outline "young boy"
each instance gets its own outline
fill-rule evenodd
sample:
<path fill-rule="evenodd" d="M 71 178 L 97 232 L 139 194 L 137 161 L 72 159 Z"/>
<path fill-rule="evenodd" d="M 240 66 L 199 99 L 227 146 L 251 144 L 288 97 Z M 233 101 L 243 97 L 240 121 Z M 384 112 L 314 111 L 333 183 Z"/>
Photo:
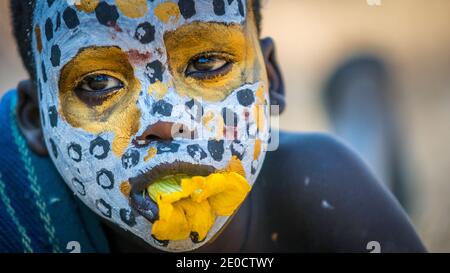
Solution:
<path fill-rule="evenodd" d="M 74 249 L 81 252 L 134 251 L 267 252 L 282 251 L 369 252 L 374 244 L 383 252 L 421 252 L 425 249 L 401 207 L 348 148 L 330 137 L 318 134 L 279 133 L 279 148 L 266 154 L 266 149 L 278 136 L 269 130 L 269 103 L 284 109 L 284 87 L 274 54 L 274 45 L 271 39 L 259 39 L 260 7 L 258 0 L 189 0 L 155 1 L 139 0 L 21 1 L 13 0 L 12 5 L 15 34 L 24 63 L 30 74 L 30 80 L 21 82 L 16 90 L 5 95 L 1 105 L 3 134 L 1 138 L 0 191 L 0 250 L 6 252 L 65 252 Z"/>

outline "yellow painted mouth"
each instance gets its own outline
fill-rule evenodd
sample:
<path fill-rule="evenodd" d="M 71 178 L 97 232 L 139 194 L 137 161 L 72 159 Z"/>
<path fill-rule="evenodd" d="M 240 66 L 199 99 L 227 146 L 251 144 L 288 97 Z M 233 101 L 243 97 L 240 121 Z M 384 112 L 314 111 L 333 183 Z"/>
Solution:
<path fill-rule="evenodd" d="M 158 180 L 151 184 L 147 189 L 147 191 L 152 200 L 156 202 L 159 208 L 159 219 L 152 225 L 152 233 L 155 238 L 159 240 L 187 240 L 191 234 L 195 234 L 196 240 L 203 241 L 214 223 L 217 216 L 231 216 L 244 200 L 251 187 L 245 178 L 236 172 L 223 172 L 221 173 L 215 173 L 205 177 L 199 176 L 190 177 L 182 174 L 168 176 Z"/>

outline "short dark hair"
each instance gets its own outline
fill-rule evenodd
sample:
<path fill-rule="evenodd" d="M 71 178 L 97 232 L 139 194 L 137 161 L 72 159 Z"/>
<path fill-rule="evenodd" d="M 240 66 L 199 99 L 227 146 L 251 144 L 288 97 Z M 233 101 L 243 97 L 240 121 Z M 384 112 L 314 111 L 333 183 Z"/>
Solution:
<path fill-rule="evenodd" d="M 36 0 L 10 0 L 10 6 L 12 17 L 13 32 L 23 64 L 31 77 L 34 78 L 34 62 L 32 54 L 32 27 L 33 13 Z M 261 13 L 261 5 L 260 0 L 248 0 L 252 1 L 253 11 L 258 32 L 260 33 L 261 29 L 261 22 L 262 18 Z"/>

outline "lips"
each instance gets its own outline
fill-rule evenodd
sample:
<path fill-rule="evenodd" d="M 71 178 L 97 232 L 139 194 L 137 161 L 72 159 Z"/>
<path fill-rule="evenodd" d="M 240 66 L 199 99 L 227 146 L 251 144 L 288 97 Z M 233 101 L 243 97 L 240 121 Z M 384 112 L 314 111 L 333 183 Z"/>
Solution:
<path fill-rule="evenodd" d="M 141 215 L 153 224 L 159 217 L 159 212 L 158 207 L 154 201 L 150 197 L 147 193 L 146 190 L 154 181 L 170 175 L 181 174 L 188 176 L 207 176 L 217 171 L 214 167 L 206 165 L 199 165 L 180 161 L 176 161 L 173 163 L 162 164 L 144 172 L 137 176 L 130 178 L 129 182 L 131 186 L 130 197 L 130 205 Z"/>

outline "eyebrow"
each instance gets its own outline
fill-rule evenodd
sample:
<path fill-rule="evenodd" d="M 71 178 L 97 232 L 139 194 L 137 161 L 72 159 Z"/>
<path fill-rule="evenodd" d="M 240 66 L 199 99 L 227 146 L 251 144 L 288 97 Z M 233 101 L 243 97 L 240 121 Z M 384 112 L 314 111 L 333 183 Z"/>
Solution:
<path fill-rule="evenodd" d="M 189 24 L 184 25 L 178 28 L 173 31 L 169 31 L 164 34 L 164 40 L 167 47 L 167 41 L 171 39 L 177 40 L 179 42 L 172 44 L 176 48 L 181 47 L 185 47 L 186 44 L 198 42 L 200 41 L 198 37 L 199 35 L 202 41 L 207 40 L 212 40 L 218 44 L 219 44 L 221 40 L 230 40 L 233 36 L 238 35 L 243 37 L 245 36 L 244 27 L 242 24 L 233 23 L 229 24 L 218 22 L 194 22 Z"/>

